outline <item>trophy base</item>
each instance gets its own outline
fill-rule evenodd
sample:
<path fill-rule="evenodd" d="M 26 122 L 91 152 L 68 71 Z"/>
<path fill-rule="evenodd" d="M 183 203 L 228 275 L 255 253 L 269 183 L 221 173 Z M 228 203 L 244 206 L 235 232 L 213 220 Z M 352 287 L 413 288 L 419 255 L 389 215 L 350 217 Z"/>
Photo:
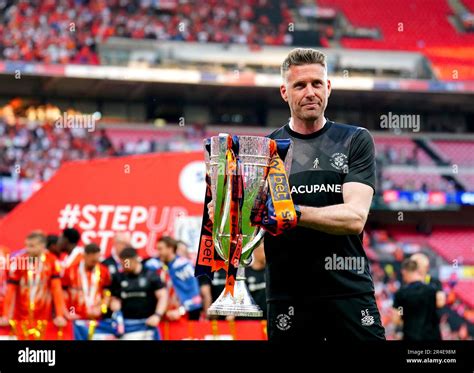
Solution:
<path fill-rule="evenodd" d="M 250 305 L 247 307 L 238 306 L 234 305 L 215 305 L 209 308 L 207 313 L 211 316 L 227 316 L 244 317 L 263 318 L 263 312 L 258 305 Z"/>
<path fill-rule="evenodd" d="M 229 293 L 231 292 L 225 293 L 225 288 L 219 297 L 208 309 L 207 314 L 211 316 L 224 316 L 247 317 L 252 317 L 259 318 L 263 317 L 263 312 L 259 306 L 253 300 L 245 283 L 245 277 L 239 275 L 243 269 L 241 266 L 235 282 L 234 291 L 234 297 Z"/>

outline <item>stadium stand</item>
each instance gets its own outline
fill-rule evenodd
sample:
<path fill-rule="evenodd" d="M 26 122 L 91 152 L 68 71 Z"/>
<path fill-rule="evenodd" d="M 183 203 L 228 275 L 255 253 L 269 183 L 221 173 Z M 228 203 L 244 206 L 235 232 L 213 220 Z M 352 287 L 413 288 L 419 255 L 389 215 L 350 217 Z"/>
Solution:
<path fill-rule="evenodd" d="M 433 230 L 430 235 L 423 235 L 414 228 L 405 228 L 395 227 L 390 231 L 390 235 L 399 241 L 428 245 L 441 257 L 448 263 L 452 263 L 456 261 L 460 264 L 474 264 L 474 260 L 472 242 L 474 242 L 474 233 L 470 228 L 448 227 L 440 227 Z"/>
<path fill-rule="evenodd" d="M 391 137 L 377 136 L 376 149 L 378 157 L 383 160 L 385 164 L 400 164 L 423 165 L 433 165 L 434 163 L 431 157 L 428 156 L 424 150 L 419 148 L 413 141 L 411 138 L 407 137 L 395 136 Z"/>
<path fill-rule="evenodd" d="M 473 166 L 474 164 L 474 150 L 472 142 L 468 141 L 462 141 L 434 140 L 432 143 L 434 147 L 444 159 L 452 164 L 460 165 Z"/>
<path fill-rule="evenodd" d="M 365 27 L 379 30 L 380 35 L 379 39 L 345 37 L 341 38 L 341 45 L 346 48 L 400 50 L 420 50 L 431 60 L 435 71 L 440 79 L 452 80 L 462 78 L 471 80 L 474 76 L 474 63 L 472 57 L 474 52 L 472 46 L 474 42 L 474 33 L 459 33 L 448 19 L 454 13 L 447 0 L 441 0 L 410 2 L 384 0 L 376 2 L 370 2 L 359 0 L 349 2 L 342 0 L 318 0 L 317 4 L 338 9 L 354 27 Z M 419 15 L 428 13 L 424 22 L 419 22 Z"/>

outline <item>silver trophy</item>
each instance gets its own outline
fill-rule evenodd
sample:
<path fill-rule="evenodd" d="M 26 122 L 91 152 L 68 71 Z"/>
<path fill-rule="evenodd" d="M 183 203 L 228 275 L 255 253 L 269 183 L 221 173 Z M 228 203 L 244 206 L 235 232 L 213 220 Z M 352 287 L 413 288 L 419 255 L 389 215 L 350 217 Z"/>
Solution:
<path fill-rule="evenodd" d="M 251 264 L 253 250 L 260 245 L 264 235 L 264 230 L 257 226 L 252 226 L 250 216 L 256 199 L 262 193 L 266 194 L 268 188 L 266 179 L 271 159 L 270 144 L 271 140 L 265 137 L 251 136 L 238 136 L 239 145 L 237 157 L 241 163 L 241 175 L 243 179 L 243 200 L 239 212 L 241 219 L 240 232 L 242 239 L 242 251 L 235 279 L 234 295 L 224 290 L 216 301 L 212 304 L 208 310 L 209 315 L 225 316 L 229 315 L 245 317 L 262 317 L 263 313 L 259 306 L 253 301 L 245 282 L 245 267 Z M 221 134 L 217 136 L 211 137 L 210 154 L 206 154 L 206 168 L 209 173 L 212 198 L 214 209 L 213 239 L 215 250 L 224 261 L 228 264 L 230 249 L 230 208 L 232 185 L 226 181 L 226 175 L 229 171 L 226 166 L 226 155 L 228 148 L 228 134 Z M 291 145 L 284 160 L 287 174 L 291 165 Z"/>

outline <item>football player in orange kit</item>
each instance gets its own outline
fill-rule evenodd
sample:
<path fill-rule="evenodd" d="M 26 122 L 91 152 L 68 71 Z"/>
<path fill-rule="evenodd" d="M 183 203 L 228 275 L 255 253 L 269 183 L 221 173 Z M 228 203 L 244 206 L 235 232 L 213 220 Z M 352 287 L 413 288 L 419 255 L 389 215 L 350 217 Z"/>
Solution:
<path fill-rule="evenodd" d="M 25 252 L 15 257 L 9 271 L 7 288 L 0 325 L 8 325 L 10 321 L 19 322 L 23 326 L 27 325 L 30 331 L 41 334 L 38 325 L 43 325 L 52 319 L 54 324 L 58 327 L 64 327 L 67 322 L 63 315 L 65 308 L 60 276 L 60 265 L 55 256 L 46 250 L 46 237 L 43 233 L 36 231 L 27 235 L 25 243 Z M 53 314 L 53 304 L 54 306 L 54 317 Z"/>
<path fill-rule="evenodd" d="M 84 254 L 81 260 L 66 269 L 63 279 L 63 287 L 67 292 L 68 318 L 73 319 L 98 319 L 103 314 L 105 314 L 110 293 L 107 289 L 111 283 L 111 278 L 107 267 L 100 263 L 100 247 L 92 242 L 84 247 Z"/>

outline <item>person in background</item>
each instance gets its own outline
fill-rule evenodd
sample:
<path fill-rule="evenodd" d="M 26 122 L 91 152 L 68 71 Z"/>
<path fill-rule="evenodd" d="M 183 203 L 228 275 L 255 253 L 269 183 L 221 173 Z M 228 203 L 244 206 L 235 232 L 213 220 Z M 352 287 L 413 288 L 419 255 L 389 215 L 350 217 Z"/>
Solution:
<path fill-rule="evenodd" d="M 120 257 L 120 253 L 127 247 L 131 247 L 130 242 L 128 237 L 124 232 L 119 232 L 114 235 L 113 246 L 110 256 L 105 259 L 102 263 L 107 267 L 112 279 L 122 270 L 121 262 Z"/>
<path fill-rule="evenodd" d="M 263 242 L 253 251 L 253 260 L 250 266 L 245 269 L 246 281 L 249 291 L 253 299 L 257 305 L 259 305 L 263 312 L 263 318 L 266 319 L 267 308 L 266 297 L 265 267 L 266 264 L 264 251 Z"/>
<path fill-rule="evenodd" d="M 178 240 L 176 241 L 177 245 L 177 249 L 176 254 L 181 257 L 184 258 L 186 258 L 192 261 L 192 258 L 190 257 L 190 253 L 188 249 L 188 245 L 183 241 L 182 240 Z"/>
<path fill-rule="evenodd" d="M 416 262 L 418 267 L 418 270 L 423 279 L 424 283 L 432 287 L 436 290 L 436 295 L 438 303 L 443 305 L 441 307 L 445 306 L 446 300 L 446 295 L 442 289 L 442 284 L 438 279 L 433 277 L 429 274 L 430 270 L 430 264 L 428 256 L 422 253 L 415 253 L 409 258 Z"/>
<path fill-rule="evenodd" d="M 15 257 L 15 266 L 10 269 L 7 288 L 3 310 L 3 316 L 0 320 L 0 325 L 4 326 L 9 324 L 9 320 L 28 321 L 30 326 L 38 325 L 38 322 L 52 319 L 54 324 L 58 327 L 64 327 L 67 322 L 64 316 L 65 306 L 60 277 L 60 265 L 55 256 L 46 250 L 46 236 L 36 230 L 28 235 L 25 242 L 26 252 Z"/>
<path fill-rule="evenodd" d="M 177 241 L 167 235 L 158 240 L 157 246 L 158 257 L 163 264 L 162 271 L 167 280 L 170 294 L 170 303 L 166 314 L 168 319 L 173 320 L 178 319 L 186 314 L 189 320 L 199 320 L 203 308 L 199 285 L 197 280 L 194 276 L 194 268 L 191 262 L 186 258 L 180 257 L 177 253 Z"/>
<path fill-rule="evenodd" d="M 234 319 L 232 318 L 227 318 L 224 316 L 207 316 L 207 310 L 215 300 L 216 301 L 223 291 L 225 287 L 226 277 L 226 273 L 224 269 L 217 270 L 219 271 L 214 272 L 214 276 L 212 280 L 205 276 L 199 276 L 198 279 L 201 291 L 201 295 L 203 300 L 203 313 L 207 318 L 212 319 L 224 320 L 227 319 Z"/>
<path fill-rule="evenodd" d="M 77 246 L 81 238 L 80 232 L 74 228 L 65 228 L 62 233 L 59 237 L 57 244 L 61 252 L 61 257 L 62 275 L 67 268 L 81 260 L 83 253 L 83 249 L 81 246 Z"/>
<path fill-rule="evenodd" d="M 407 258 L 402 264 L 402 275 L 405 285 L 401 287 L 399 291 L 395 293 L 393 305 L 393 321 L 397 324 L 403 323 L 403 340 L 410 341 L 437 341 L 441 340 L 440 326 L 440 320 L 436 310 L 444 305 L 438 299 L 436 293 L 436 289 L 424 282 L 424 278 L 419 270 L 417 262 Z"/>
<path fill-rule="evenodd" d="M 212 299 L 212 287 L 211 289 L 212 284 L 211 280 L 205 276 L 199 276 L 198 279 L 199 286 L 200 290 L 200 294 L 202 299 L 203 308 L 202 310 L 202 314 L 204 318 L 208 318 L 207 311 L 211 305 L 213 300 Z"/>
<path fill-rule="evenodd" d="M 141 262 L 141 260 L 133 246 L 122 249 L 119 256 L 121 261 L 122 270 L 113 279 L 111 289 L 112 297 L 110 303 L 110 309 L 112 312 L 121 311 L 125 319 L 145 319 L 146 324 L 151 327 L 157 327 L 164 315 L 166 311 L 168 303 L 168 292 L 160 278 L 155 271 L 147 269 Z"/>
<path fill-rule="evenodd" d="M 199 286 L 200 293 L 202 300 L 202 310 L 201 314 L 206 318 L 207 316 L 207 309 L 211 306 L 212 302 L 211 281 L 205 276 L 201 276 L 197 278 Z M 195 260 L 192 256 L 188 249 L 188 245 L 184 241 L 180 240 L 176 240 L 176 246 L 177 244 L 176 253 L 177 256 L 189 259 L 193 264 Z M 149 259 L 144 263 L 148 268 L 152 268 L 160 272 L 162 268 L 162 264 L 159 257 L 154 257 Z"/>
<path fill-rule="evenodd" d="M 46 240 L 46 249 L 54 255 L 55 255 L 57 259 L 60 259 L 61 255 L 61 251 L 58 245 L 58 241 L 59 237 L 57 235 L 51 234 L 47 236 Z"/>
<path fill-rule="evenodd" d="M 107 306 L 110 296 L 109 288 L 111 284 L 111 278 L 107 267 L 100 263 L 100 257 L 101 251 L 99 245 L 92 243 L 85 246 L 83 258 L 77 263 L 66 269 L 64 276 L 62 280 L 63 288 L 66 292 L 67 296 L 68 318 L 73 320 L 78 319 L 99 319 L 107 310 Z"/>

